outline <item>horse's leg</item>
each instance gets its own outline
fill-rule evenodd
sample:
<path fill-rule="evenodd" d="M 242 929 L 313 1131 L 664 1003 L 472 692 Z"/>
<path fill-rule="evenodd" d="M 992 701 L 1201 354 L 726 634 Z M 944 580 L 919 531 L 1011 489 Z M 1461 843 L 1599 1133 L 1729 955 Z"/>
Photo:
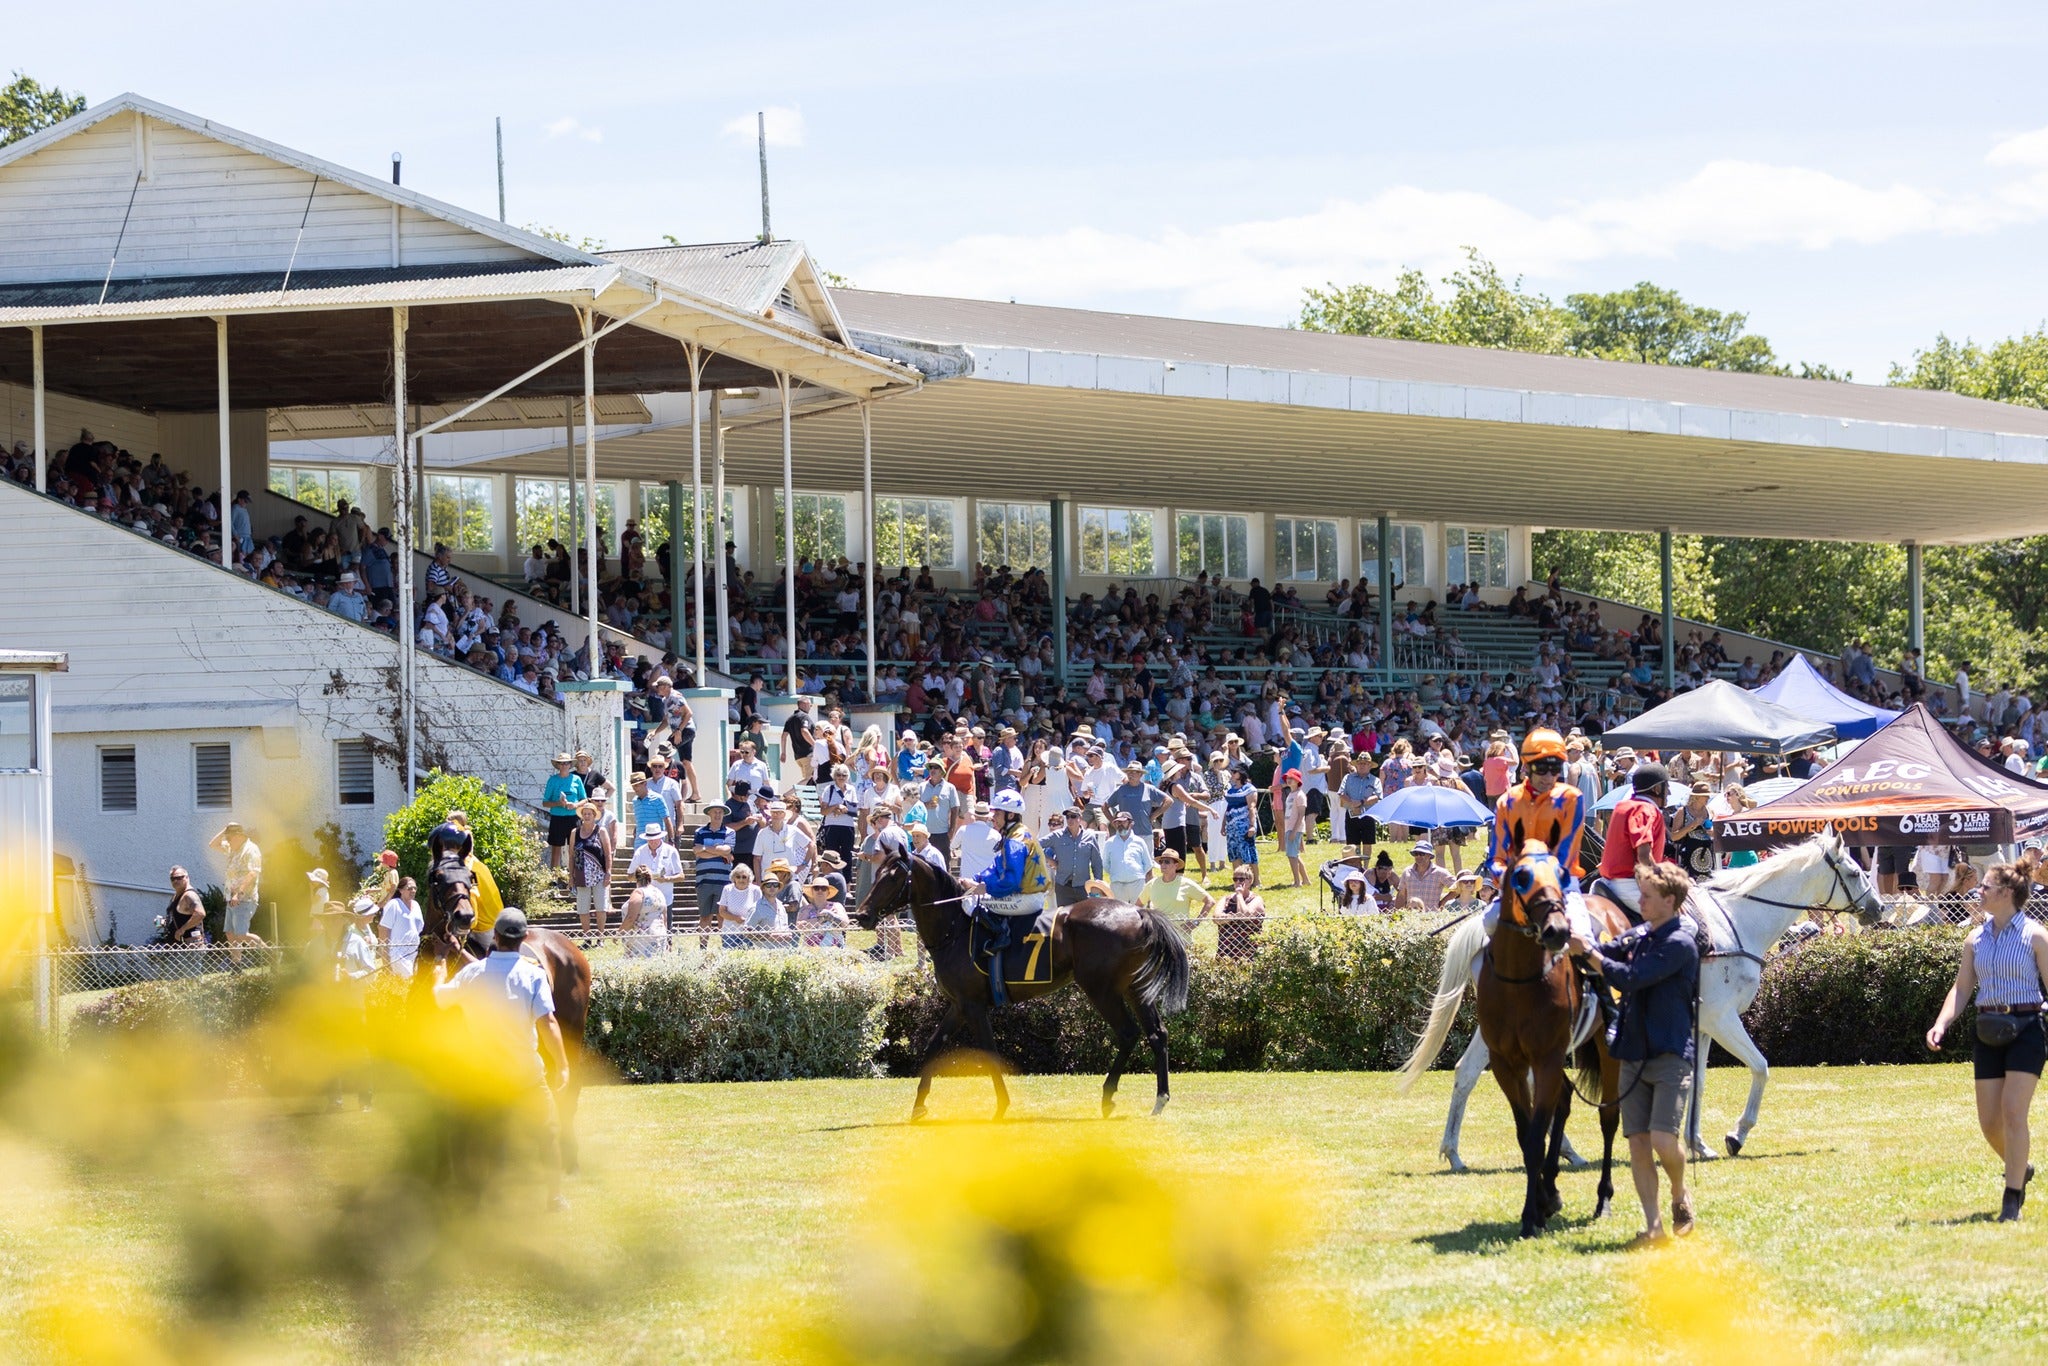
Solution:
<path fill-rule="evenodd" d="M 948 1007 L 924 1047 L 919 1067 L 919 1081 L 911 1116 L 912 1123 L 925 1118 L 928 1113 L 926 1102 L 932 1083 L 935 1060 L 941 1048 L 964 1022 L 964 1013 L 957 1001 L 949 1001 Z"/>
<path fill-rule="evenodd" d="M 1120 1082 L 1143 1035 L 1137 1022 L 1125 1001 L 1108 989 L 1090 989 L 1085 992 L 1096 1009 L 1110 1025 L 1118 1046 L 1104 1083 L 1102 1095 L 1102 1116 L 1107 1119 L 1113 1113 L 1115 1106 L 1114 1098 Z"/>
<path fill-rule="evenodd" d="M 1759 1115 L 1761 1102 L 1769 1074 L 1769 1063 L 1746 1031 L 1738 1015 L 1728 1012 L 1702 1021 L 1702 1032 L 1708 1034 L 1749 1068 L 1751 1082 L 1746 1106 L 1735 1130 L 1723 1137 L 1729 1156 L 1739 1155 Z M 1703 1039 L 1696 1049 L 1696 1083 L 1700 1083 L 1708 1050 Z M 1695 1087 L 1703 1092 L 1703 1083 Z"/>
<path fill-rule="evenodd" d="M 1462 1124 L 1470 1095 L 1488 1066 L 1489 1053 L 1483 1040 L 1476 1031 L 1458 1062 L 1454 1075 L 1454 1084 L 1443 1137 L 1440 1147 L 1440 1155 L 1447 1159 L 1451 1170 L 1460 1174 L 1468 1168 L 1460 1157 L 1459 1146 Z"/>
<path fill-rule="evenodd" d="M 1157 1084 L 1155 1100 L 1151 1113 L 1156 1116 L 1165 1109 L 1170 1099 L 1169 1080 L 1168 1038 L 1167 1029 L 1156 1008 L 1142 1001 L 1134 1001 L 1133 1004 L 1140 1024 L 1151 1047 L 1154 1059 Z"/>
<path fill-rule="evenodd" d="M 1538 1072 L 1538 1087 L 1548 1084 L 1551 1109 L 1547 1131 L 1540 1135 L 1544 1139 L 1542 1199 L 1541 1207 L 1543 1224 L 1562 1209 L 1562 1201 L 1557 1188 L 1557 1181 L 1564 1130 L 1571 1108 L 1573 1093 L 1564 1071 L 1564 1061 L 1561 1057 L 1556 1065 L 1554 1079 L 1550 1066 L 1541 1067 Z M 1542 1097 L 1540 1091 L 1537 1103 L 1540 1111 Z"/>
<path fill-rule="evenodd" d="M 1613 1149 L 1619 1123 L 1619 1064 L 1601 1048 L 1600 1053 L 1602 1097 L 1598 1111 L 1603 1145 L 1600 1182 L 1594 1218 L 1598 1220 L 1607 1214 L 1614 1191 L 1612 1176 Z"/>
<path fill-rule="evenodd" d="M 1543 1165 L 1542 1129 L 1546 1115 L 1540 1121 L 1533 1106 L 1528 1068 L 1504 1063 L 1496 1053 L 1491 1061 L 1491 1069 L 1513 1112 L 1525 1173 L 1525 1198 L 1521 1216 L 1520 1237 L 1530 1237 L 1540 1230 L 1538 1195 Z"/>
<path fill-rule="evenodd" d="M 996 1107 L 993 1118 L 997 1120 L 1003 1119 L 1009 1107 L 1010 1099 L 1002 1074 L 1002 1061 L 993 1034 L 989 1007 L 978 1003 L 971 1003 L 965 1007 L 971 1033 L 977 1045 L 988 1056 L 988 1070 L 996 1095 Z"/>

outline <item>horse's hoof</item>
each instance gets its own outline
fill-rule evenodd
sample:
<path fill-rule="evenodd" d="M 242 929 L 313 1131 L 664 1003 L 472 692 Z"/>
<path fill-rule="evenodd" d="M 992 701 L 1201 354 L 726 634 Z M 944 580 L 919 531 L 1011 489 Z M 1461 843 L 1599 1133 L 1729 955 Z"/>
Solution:
<path fill-rule="evenodd" d="M 1152 1115 L 1156 1116 L 1163 1112 L 1167 1105 L 1170 1098 L 1167 1094 L 1161 1094 L 1157 1098 L 1151 1112 Z"/>
<path fill-rule="evenodd" d="M 1565 1155 L 1565 1160 L 1569 1170 L 1580 1171 L 1588 1169 L 1593 1165 L 1590 1160 L 1574 1152 Z"/>
<path fill-rule="evenodd" d="M 1101 1112 L 1104 1119 L 1110 1118 L 1115 1110 L 1115 1102 L 1112 1097 L 1105 1095 L 1102 1101 Z"/>
<path fill-rule="evenodd" d="M 915 1123 L 928 1119 L 929 1114 L 928 1108 L 922 1105 L 913 1107 L 910 1117 L 910 1122 Z"/>
<path fill-rule="evenodd" d="M 1724 1142 L 1728 1156 L 1733 1157 L 1739 1156 L 1744 1146 L 1744 1140 L 1736 1134 L 1731 1133 L 1724 1136 Z"/>
<path fill-rule="evenodd" d="M 1543 1204 L 1542 1222 L 1544 1222 L 1560 1213 L 1562 1209 L 1563 1203 L 1560 1196 L 1553 1192 L 1546 1195 Z"/>
<path fill-rule="evenodd" d="M 1610 1202 L 1608 1196 L 1600 1196 L 1597 1201 L 1592 1217 L 1593 1221 L 1597 1222 L 1603 1219 L 1608 1213 Z"/>
<path fill-rule="evenodd" d="M 1541 1224 L 1533 1224 L 1526 1220 L 1522 1225 L 1518 1236 L 1522 1239 L 1530 1239 L 1536 1237 L 1543 1231 Z"/>
<path fill-rule="evenodd" d="M 1693 1146 L 1691 1150 L 1691 1160 L 1697 1163 L 1711 1161 L 1719 1159 L 1719 1154 L 1711 1149 L 1704 1146 Z"/>

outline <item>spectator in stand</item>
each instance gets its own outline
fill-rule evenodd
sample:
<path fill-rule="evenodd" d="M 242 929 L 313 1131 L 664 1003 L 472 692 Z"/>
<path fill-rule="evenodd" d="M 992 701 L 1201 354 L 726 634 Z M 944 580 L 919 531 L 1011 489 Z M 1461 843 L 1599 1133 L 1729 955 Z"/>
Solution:
<path fill-rule="evenodd" d="M 1176 921 L 1193 921 L 1207 916 L 1215 905 L 1215 899 L 1194 879 L 1183 876 L 1184 863 L 1180 854 L 1168 849 L 1160 857 L 1155 878 L 1142 886 L 1137 902 Z"/>
<path fill-rule="evenodd" d="M 792 880 L 784 885 L 793 888 L 808 875 L 812 863 L 813 841 L 800 824 L 791 817 L 789 806 L 784 801 L 768 801 L 764 811 L 766 824 L 758 833 L 755 850 L 756 858 L 765 864 L 780 860 L 788 864 Z"/>
<path fill-rule="evenodd" d="M 1308 876 L 1303 861 L 1308 815 L 1301 773 L 1297 769 L 1287 769 L 1282 776 L 1282 792 L 1278 826 L 1279 841 L 1289 866 L 1292 878 L 1291 885 L 1298 888 L 1308 886 Z"/>
<path fill-rule="evenodd" d="M 628 868 L 629 875 L 644 869 L 649 873 L 651 891 L 661 902 L 663 933 L 667 932 L 669 910 L 672 904 L 675 885 L 684 875 L 680 857 L 675 847 L 667 840 L 665 831 L 659 825 L 642 828 L 642 841 L 635 851 Z"/>
<path fill-rule="evenodd" d="M 813 703 L 809 697 L 798 696 L 792 713 L 784 725 L 784 752 L 792 760 L 796 770 L 798 783 L 808 785 L 813 782 L 813 757 L 816 741 L 812 712 Z"/>
<path fill-rule="evenodd" d="M 926 765 L 925 780 L 916 797 L 924 809 L 923 821 L 927 828 L 931 843 L 939 852 L 942 867 L 950 862 L 954 832 L 962 800 L 961 792 L 946 776 L 946 767 L 943 761 L 935 760 Z"/>
<path fill-rule="evenodd" d="M 629 804 L 632 830 L 636 832 L 635 845 L 639 843 L 637 832 L 651 825 L 661 825 L 671 840 L 677 837 L 671 822 L 667 803 L 651 790 L 647 773 L 635 772 L 630 776 L 631 794 Z"/>
<path fill-rule="evenodd" d="M 660 952 L 666 945 L 667 928 L 665 906 L 653 887 L 653 875 L 649 869 L 641 868 L 633 874 L 634 886 L 623 905 L 621 928 L 624 939 L 624 951 L 626 957 L 650 957 Z"/>
<path fill-rule="evenodd" d="M 851 920 L 838 898 L 843 894 L 830 877 L 820 875 L 811 879 L 805 886 L 806 899 L 798 921 L 799 930 L 804 931 L 800 942 L 808 946 L 843 948 Z"/>
<path fill-rule="evenodd" d="M 260 849 L 239 822 L 229 822 L 209 843 L 210 847 L 226 854 L 224 938 L 228 946 L 231 965 L 239 970 L 241 949 L 249 944 L 261 948 L 265 942 L 251 931 L 260 893 L 262 858 Z"/>
<path fill-rule="evenodd" d="M 694 852 L 694 875 L 697 898 L 700 938 L 700 947 L 704 947 L 703 934 L 718 925 L 717 909 L 720 896 L 731 880 L 736 864 L 734 855 L 735 833 L 727 823 L 727 805 L 712 802 L 705 807 L 704 820 L 691 835 Z"/>
<path fill-rule="evenodd" d="M 418 948 L 424 928 L 424 913 L 418 902 L 416 881 L 409 877 L 399 879 L 396 894 L 381 907 L 376 926 L 376 938 L 386 964 L 394 975 L 409 979 L 414 975 Z"/>
<path fill-rule="evenodd" d="M 544 786 L 541 804 L 548 817 L 547 841 L 549 869 L 560 875 L 567 865 L 568 847 L 577 825 L 577 806 L 588 797 L 580 779 L 573 774 L 573 755 L 562 751 L 553 757 L 554 772 Z"/>
<path fill-rule="evenodd" d="M 1122 782 L 1110 791 L 1102 804 L 1113 814 L 1123 814 L 1130 818 L 1134 835 L 1150 850 L 1154 847 L 1153 829 L 1155 815 L 1163 810 L 1167 799 L 1167 793 L 1144 779 L 1144 764 L 1134 760 L 1124 766 Z"/>
<path fill-rule="evenodd" d="M 1111 833 L 1102 846 L 1102 862 L 1112 897 L 1121 902 L 1135 904 L 1155 866 L 1151 838 L 1135 831 L 1133 816 L 1129 810 L 1120 808 L 1113 811 L 1111 818 Z"/>
<path fill-rule="evenodd" d="M 858 836 L 858 798 L 850 779 L 850 772 L 846 764 L 840 763 L 832 766 L 819 794 L 821 816 L 819 842 L 821 849 L 836 851 L 848 863 L 855 855 Z"/>
<path fill-rule="evenodd" d="M 991 811 L 988 801 L 982 800 L 975 803 L 972 818 L 956 829 L 954 842 L 958 865 L 958 874 L 962 881 L 978 881 L 993 865 L 1001 838 L 991 822 Z"/>
<path fill-rule="evenodd" d="M 609 883 L 614 849 L 607 830 L 600 820 L 601 810 L 597 803 L 585 800 L 577 806 L 578 826 L 571 839 L 570 879 L 581 932 L 586 944 L 591 943 L 591 936 L 604 934 L 610 903 Z M 642 830 L 651 829 L 664 836 L 662 847 L 672 854 L 674 848 L 666 843 L 664 826 L 651 823 Z"/>
<path fill-rule="evenodd" d="M 670 831 L 681 830 L 684 798 L 681 786 L 671 774 L 668 756 L 656 750 L 647 757 L 648 791 L 662 800 L 667 814 L 666 823 Z"/>
<path fill-rule="evenodd" d="M 1105 878 L 1105 863 L 1102 844 L 1084 829 L 1080 808 L 1069 806 L 1062 814 L 1062 828 L 1042 840 L 1041 850 L 1052 871 L 1052 890 L 1055 905 L 1070 905 L 1089 896 L 1088 883 Z"/>

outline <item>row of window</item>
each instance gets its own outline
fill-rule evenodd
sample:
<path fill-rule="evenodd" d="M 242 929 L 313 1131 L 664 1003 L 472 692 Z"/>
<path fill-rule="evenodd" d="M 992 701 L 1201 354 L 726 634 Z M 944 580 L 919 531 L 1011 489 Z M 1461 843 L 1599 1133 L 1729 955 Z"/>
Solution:
<path fill-rule="evenodd" d="M 232 746 L 224 742 L 199 742 L 190 745 L 193 806 L 199 809 L 228 809 L 234 805 Z M 139 811 L 136 753 L 134 746 L 102 746 L 98 748 L 99 806 L 102 813 L 127 813 Z M 338 802 L 343 805 L 368 805 L 374 803 L 375 760 L 369 741 L 357 738 L 335 741 Z"/>
<path fill-rule="evenodd" d="M 957 567 L 954 499 L 882 497 L 875 504 L 876 563 Z M 1149 509 L 1083 505 L 1078 510 L 1078 572 L 1104 577 L 1147 577 L 1157 572 L 1153 514 Z M 1236 582 L 1251 577 L 1250 518 L 1239 514 L 1181 512 L 1175 518 L 1172 564 L 1179 576 L 1209 575 Z M 430 474 L 428 481 L 428 521 L 432 539 L 464 552 L 495 552 L 495 482 L 488 478 Z M 976 561 L 1025 568 L 1049 568 L 1052 542 L 1049 504 L 981 503 L 973 538 Z M 565 479 L 519 478 L 513 481 L 515 535 L 519 551 L 554 538 L 566 545 L 582 536 L 582 486 Z M 1336 520 L 1275 517 L 1273 579 L 1332 582 L 1339 576 L 1339 524 Z M 830 561 L 849 554 L 850 499 L 844 494 L 798 492 L 790 513 L 799 561 Z M 1507 534 L 1505 528 L 1445 528 L 1444 582 L 1507 586 Z M 274 466 L 272 489 L 331 511 L 337 499 L 361 502 L 361 474 L 356 471 Z M 1397 522 L 1392 525 L 1392 581 L 1398 586 L 1426 583 L 1424 526 Z M 664 540 L 672 505 L 668 485 L 642 485 L 638 514 L 653 544 Z M 620 486 L 599 484 L 595 508 L 605 544 L 615 547 Z M 1359 521 L 1360 578 L 1376 582 L 1380 552 L 1376 521 Z M 684 489 L 680 508 L 683 555 L 694 556 L 694 491 Z M 775 491 L 772 518 L 776 563 L 787 563 L 783 495 Z M 725 492 L 720 543 L 734 537 L 734 492 Z"/>

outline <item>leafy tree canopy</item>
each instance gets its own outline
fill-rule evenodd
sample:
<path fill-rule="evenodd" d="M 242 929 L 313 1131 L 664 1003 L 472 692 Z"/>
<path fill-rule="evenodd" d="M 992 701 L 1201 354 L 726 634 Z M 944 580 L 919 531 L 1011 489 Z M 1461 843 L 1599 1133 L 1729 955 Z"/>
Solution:
<path fill-rule="evenodd" d="M 0 146 L 5 146 L 83 112 L 88 105 L 83 95 L 67 92 L 55 86 L 45 86 L 17 69 L 10 83 L 0 88 Z"/>

